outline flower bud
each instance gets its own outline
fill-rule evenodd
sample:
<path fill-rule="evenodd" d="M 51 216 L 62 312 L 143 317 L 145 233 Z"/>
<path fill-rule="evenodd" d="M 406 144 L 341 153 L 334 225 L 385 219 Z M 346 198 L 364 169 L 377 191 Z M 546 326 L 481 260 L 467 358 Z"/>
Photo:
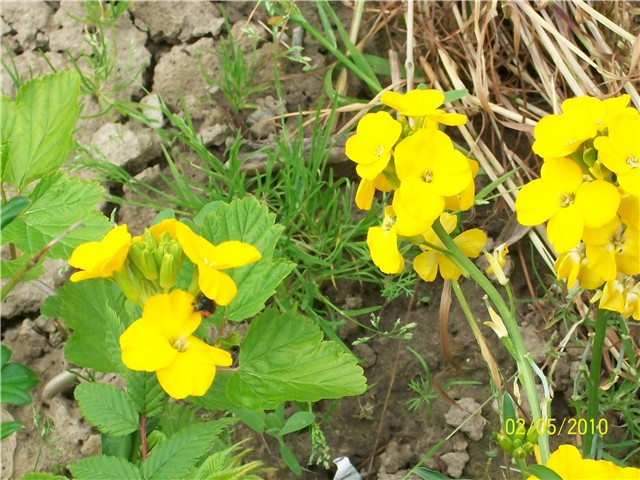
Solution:
<path fill-rule="evenodd" d="M 526 442 L 523 446 L 523 447 L 527 454 L 531 454 L 533 452 L 534 448 L 534 444 L 532 443 Z"/>
<path fill-rule="evenodd" d="M 538 441 L 539 433 L 537 427 L 535 423 L 533 423 L 529 428 L 527 431 L 526 436 L 525 438 L 528 443 L 534 444 Z"/>
<path fill-rule="evenodd" d="M 164 289 L 168 289 L 172 287 L 176 284 L 178 272 L 180 267 L 178 260 L 172 254 L 165 252 L 160 268 L 159 281 L 160 286 Z"/>
<path fill-rule="evenodd" d="M 527 453 L 523 447 L 518 447 L 513 450 L 512 456 L 517 459 L 522 459 L 526 458 L 527 454 Z"/>
<path fill-rule="evenodd" d="M 514 450 L 518 448 L 522 447 L 523 443 L 521 439 L 517 439 L 517 438 L 512 442 L 512 446 Z"/>
<path fill-rule="evenodd" d="M 134 303 L 138 303 L 140 296 L 140 291 L 138 287 L 132 282 L 130 278 L 127 274 L 122 271 L 118 271 L 113 273 L 113 278 L 116 283 L 120 288 L 124 294 L 127 299 Z"/>
<path fill-rule="evenodd" d="M 509 454 L 512 452 L 513 448 L 511 440 L 508 437 L 501 433 L 496 434 L 496 439 L 501 448 L 507 453 Z"/>
<path fill-rule="evenodd" d="M 525 426 L 522 424 L 518 424 L 517 429 L 516 427 L 515 437 L 521 441 L 524 441 L 527 432 Z"/>

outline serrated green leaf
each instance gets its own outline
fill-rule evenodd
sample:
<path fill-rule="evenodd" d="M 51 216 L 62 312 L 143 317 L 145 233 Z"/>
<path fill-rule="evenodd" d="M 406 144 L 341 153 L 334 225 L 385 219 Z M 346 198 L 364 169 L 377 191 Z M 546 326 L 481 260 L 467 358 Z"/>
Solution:
<path fill-rule="evenodd" d="M 175 403 L 168 403 L 158 423 L 158 427 L 168 438 L 181 430 L 187 427 L 198 423 L 198 419 L 193 408 Z"/>
<path fill-rule="evenodd" d="M 270 308 L 252 322 L 240 349 L 239 366 L 227 383 L 226 392 L 229 399 L 250 410 L 265 410 L 274 408 L 284 401 L 314 401 L 363 393 L 366 389 L 366 379 L 354 356 L 344 352 L 335 342 L 322 340 L 322 332 L 314 322 L 294 312 L 279 314 Z"/>
<path fill-rule="evenodd" d="M 21 423 L 12 421 L 13 422 L 4 422 L 0 424 L 0 439 L 3 439 L 18 430 L 24 427 Z"/>
<path fill-rule="evenodd" d="M 65 347 L 65 356 L 68 361 L 87 368 L 91 368 L 103 372 L 119 372 L 122 368 L 117 331 L 132 323 L 125 308 L 125 299 L 120 289 L 113 283 L 104 279 L 92 279 L 76 283 L 70 282 L 59 288 L 57 294 L 59 305 L 59 316 L 69 328 L 73 329 L 73 334 L 68 341 Z M 116 318 L 119 323 L 114 325 Z M 49 315 L 49 309 L 44 310 Z M 50 302 L 45 302 L 46 307 Z"/>
<path fill-rule="evenodd" d="M 132 453 L 133 440 L 133 436 L 140 433 L 136 432 L 125 436 L 117 437 L 101 433 L 101 451 L 102 455 L 120 457 L 125 459 L 129 459 Z"/>
<path fill-rule="evenodd" d="M 136 407 L 139 413 L 143 414 L 150 418 L 156 416 L 163 410 L 167 396 L 158 381 L 155 373 L 151 372 L 146 372 L 128 371 L 126 376 L 127 380 L 127 390 L 133 403 Z"/>
<path fill-rule="evenodd" d="M 259 312 L 267 301 L 275 292 L 275 287 L 294 269 L 294 264 L 284 259 L 273 260 L 273 253 L 284 227 L 275 224 L 275 214 L 269 213 L 266 206 L 260 204 L 254 197 L 246 197 L 227 204 L 219 204 L 203 217 L 201 229 L 203 236 L 216 245 L 225 241 L 236 240 L 248 243 L 256 247 L 262 255 L 262 259 L 253 264 L 227 271 L 238 287 L 238 294 L 226 308 L 218 308 L 210 321 L 218 320 L 224 316 L 232 321 L 241 321 Z"/>
<path fill-rule="evenodd" d="M 208 451 L 212 442 L 229 423 L 217 421 L 215 422 L 194 425 L 186 428 L 161 443 L 157 444 L 150 452 L 148 458 L 141 465 L 141 470 L 145 479 L 150 480 L 175 479 L 185 476 Z"/>
<path fill-rule="evenodd" d="M 123 480 L 141 480 L 142 476 L 138 468 L 134 465 L 123 458 L 106 456 L 97 456 L 89 457 L 69 465 L 69 469 L 76 480 L 112 480 L 116 479 Z"/>
<path fill-rule="evenodd" d="M 124 436 L 138 429 L 138 414 L 134 404 L 126 393 L 112 385 L 97 383 L 84 383 L 77 386 L 74 393 L 80 409 L 84 417 L 102 432 L 114 436 Z"/>
<path fill-rule="evenodd" d="M 25 197 L 18 196 L 12 198 L 5 202 L 3 202 L 0 208 L 0 228 L 3 228 L 16 218 L 26 207 L 29 203 L 29 199 Z"/>
<path fill-rule="evenodd" d="M 31 260 L 31 256 L 27 255 L 22 255 L 14 259 L 0 261 L 0 278 L 11 278 L 15 276 L 27 266 Z M 43 267 L 44 257 L 41 257 L 37 265 L 31 267 L 21 279 L 23 282 L 32 280 L 39 277 L 43 272 Z"/>
<path fill-rule="evenodd" d="M 73 146 L 72 132 L 80 112 L 78 100 L 80 92 L 80 83 L 78 75 L 72 72 L 60 72 L 32 80 L 24 84 L 18 91 L 13 110 L 9 109 L 8 117 L 14 115 L 13 128 L 6 133 L 6 141 L 10 142 L 10 151 L 5 173 L 4 180 L 21 189 L 32 181 L 58 169 L 66 160 Z"/>
<path fill-rule="evenodd" d="M 106 217 L 95 209 L 96 204 L 100 201 L 104 193 L 103 188 L 96 183 L 68 177 L 62 173 L 58 172 L 43 178 L 30 195 L 30 204 L 25 211 L 2 231 L 2 243 L 13 243 L 26 254 L 33 255 L 40 251 L 43 247 L 66 231 L 73 224 L 80 221 L 83 225 L 69 232 L 49 249 L 47 255 L 52 258 L 69 258 L 73 250 L 82 243 L 99 240 L 112 226 Z"/>
<path fill-rule="evenodd" d="M 31 403 L 31 395 L 26 391 L 34 387 L 39 383 L 39 379 L 34 372 L 24 365 L 17 363 L 8 363 L 12 351 L 2 344 L 0 348 L 2 352 L 2 365 L 0 373 L 0 403 L 22 405 Z"/>
<path fill-rule="evenodd" d="M 239 408 L 241 407 L 226 396 L 226 384 L 233 374 L 229 371 L 222 370 L 217 372 L 213 383 L 211 387 L 204 396 L 194 397 L 188 397 L 188 400 L 193 404 L 207 409 L 213 411 L 219 410 L 222 411 L 228 411 Z"/>

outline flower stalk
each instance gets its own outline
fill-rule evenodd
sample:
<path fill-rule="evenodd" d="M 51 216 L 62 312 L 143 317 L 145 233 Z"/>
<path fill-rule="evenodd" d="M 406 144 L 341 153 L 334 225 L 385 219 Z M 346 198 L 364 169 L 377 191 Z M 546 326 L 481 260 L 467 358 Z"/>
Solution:
<path fill-rule="evenodd" d="M 589 424 L 595 424 L 598 414 L 600 395 L 600 391 L 599 384 L 603 349 L 607 325 L 607 315 L 603 309 L 598 309 L 596 314 L 595 329 L 589 375 L 589 380 L 587 390 L 587 411 L 586 413 Z M 584 456 L 590 456 L 592 449 L 594 436 L 594 432 L 587 432 L 584 439 Z"/>

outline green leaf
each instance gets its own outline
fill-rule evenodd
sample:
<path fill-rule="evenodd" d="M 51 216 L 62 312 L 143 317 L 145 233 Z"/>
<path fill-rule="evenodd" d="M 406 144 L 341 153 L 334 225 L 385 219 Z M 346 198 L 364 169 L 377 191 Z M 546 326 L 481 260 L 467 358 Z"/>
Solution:
<path fill-rule="evenodd" d="M 284 426 L 280 431 L 280 435 L 284 436 L 291 433 L 302 430 L 314 422 L 315 416 L 312 412 L 300 411 L 295 413 L 290 417 L 287 420 Z"/>
<path fill-rule="evenodd" d="M 346 353 L 335 342 L 322 340 L 322 332 L 314 322 L 294 312 L 288 312 L 281 315 L 271 308 L 252 321 L 240 348 L 239 367 L 226 384 L 226 392 L 229 399 L 250 410 L 260 410 L 273 409 L 284 401 L 314 401 L 363 393 L 366 389 L 366 381 L 355 357 Z"/>
<path fill-rule="evenodd" d="M 18 430 L 24 427 L 21 423 L 12 421 L 10 422 L 4 422 L 0 424 L 0 439 L 3 439 Z"/>
<path fill-rule="evenodd" d="M 75 283 L 69 282 L 58 290 L 60 317 L 68 327 L 75 331 L 65 346 L 65 356 L 67 360 L 83 367 L 90 368 L 103 372 L 118 372 L 122 370 L 122 366 L 118 341 L 120 335 L 124 330 L 124 326 L 131 323 L 125 307 L 125 299 L 120 289 L 113 283 L 104 279 L 92 279 Z M 45 314 L 49 315 L 49 311 L 45 307 Z M 45 306 L 53 305 L 46 301 Z"/>
<path fill-rule="evenodd" d="M 502 398 L 501 425 L 501 432 L 512 440 L 516 437 L 514 437 L 515 428 L 517 424 L 518 417 L 517 417 L 515 404 L 512 399 L 510 395 L 506 392 L 504 392 Z M 514 425 L 507 429 L 507 420 L 512 420 Z"/>
<path fill-rule="evenodd" d="M 526 474 L 532 475 L 536 477 L 540 480 L 563 480 L 561 476 L 554 471 L 547 467 L 542 465 L 528 465 L 526 468 Z"/>
<path fill-rule="evenodd" d="M 69 469 L 76 480 L 111 480 L 115 479 L 124 480 L 143 480 L 138 468 L 124 458 L 107 456 L 97 456 L 89 457 L 69 465 Z"/>
<path fill-rule="evenodd" d="M 229 371 L 217 371 L 213 384 L 204 396 L 194 397 L 188 397 L 188 400 L 193 404 L 207 409 L 213 411 L 219 410 L 224 411 L 230 410 L 235 412 L 235 409 L 240 408 L 240 405 L 228 398 L 226 392 L 226 386 L 233 373 Z"/>
<path fill-rule="evenodd" d="M 284 442 L 281 438 L 278 438 L 280 449 L 280 454 L 283 460 L 287 466 L 296 476 L 300 476 L 302 472 L 301 466 L 300 465 L 294 454 L 288 446 Z"/>
<path fill-rule="evenodd" d="M 58 169 L 66 160 L 74 144 L 72 136 L 73 129 L 80 112 L 78 100 L 80 92 L 80 83 L 78 75 L 72 72 L 60 72 L 26 82 L 18 91 L 15 103 L 3 99 L 3 103 L 14 105 L 6 114 L 6 119 L 13 128 L 9 127 L 4 139 L 10 143 L 10 151 L 5 174 L 5 180 L 21 189 L 32 181 Z"/>
<path fill-rule="evenodd" d="M 243 423 L 253 430 L 258 433 L 263 433 L 265 430 L 265 424 L 267 415 L 262 411 L 255 412 L 253 411 L 238 408 L 232 410 L 233 415 L 237 418 Z"/>
<path fill-rule="evenodd" d="M 26 207 L 29 203 L 29 199 L 25 197 L 18 196 L 12 198 L 6 202 L 4 202 L 0 208 L 0 228 L 3 228 L 16 218 Z"/>
<path fill-rule="evenodd" d="M 82 226 L 74 229 L 58 240 L 47 253 L 52 258 L 69 258 L 73 250 L 82 243 L 99 240 L 112 226 L 106 217 L 95 209 L 96 204 L 103 198 L 103 189 L 97 183 L 69 177 L 59 172 L 43 178 L 30 195 L 30 204 L 25 211 L 2 231 L 2 243 L 12 242 L 27 255 L 34 255 L 49 243 L 68 230 L 70 226 L 77 222 L 82 222 Z"/>
<path fill-rule="evenodd" d="M 203 236 L 216 245 L 225 241 L 236 240 L 248 243 L 256 247 L 262 255 L 261 260 L 246 266 L 226 271 L 238 286 L 238 294 L 226 308 L 218 308 L 210 321 L 218 320 L 223 316 L 233 321 L 240 321 L 250 317 L 262 310 L 266 302 L 275 292 L 275 287 L 294 269 L 294 264 L 284 259 L 273 259 L 273 253 L 284 227 L 275 224 L 275 214 L 269 213 L 266 206 L 260 204 L 254 197 L 246 197 L 227 204 L 220 203 L 203 218 L 201 231 Z"/>
<path fill-rule="evenodd" d="M 22 476 L 20 480 L 68 480 L 67 477 L 56 475 L 46 472 L 31 472 Z"/>
<path fill-rule="evenodd" d="M 173 436 L 155 446 L 151 451 L 147 459 L 141 463 L 141 470 L 145 479 L 151 480 L 174 479 L 186 476 L 199 460 L 207 453 L 212 442 L 230 422 L 217 421 L 208 423 L 193 425 L 182 430 Z"/>
<path fill-rule="evenodd" d="M 91 382 L 78 385 L 74 391 L 74 395 L 79 405 L 80 410 L 85 418 L 102 432 L 114 436 L 124 436 L 138 429 L 138 413 L 134 404 L 126 393 L 112 385 Z"/>
<path fill-rule="evenodd" d="M 181 430 L 187 427 L 198 423 L 198 419 L 193 408 L 175 403 L 168 403 L 158 423 L 158 427 L 168 438 Z"/>
<path fill-rule="evenodd" d="M 126 376 L 127 380 L 127 390 L 131 399 L 139 413 L 151 417 L 159 415 L 163 410 L 167 396 L 158 381 L 155 373 L 151 372 L 146 372 L 128 371 Z"/>
<path fill-rule="evenodd" d="M 133 433 L 125 436 L 116 437 L 102 433 L 101 436 L 101 452 L 103 455 L 120 457 L 125 459 L 129 459 L 132 453 L 133 440 L 133 436 L 137 434 L 139 435 L 138 432 Z"/>
<path fill-rule="evenodd" d="M 11 260 L 4 260 L 0 261 L 0 278 L 12 278 L 24 269 L 31 261 L 31 256 L 27 255 L 23 255 Z M 28 281 L 39 277 L 43 271 L 43 267 L 44 257 L 41 257 L 37 264 L 30 269 L 22 278 L 22 281 Z"/>
<path fill-rule="evenodd" d="M 22 405 L 32 403 L 31 395 L 26 391 L 37 385 L 39 381 L 35 373 L 27 367 L 18 363 L 8 363 L 11 353 L 10 349 L 1 344 L 0 349 L 2 352 L 2 364 L 0 374 L 0 402 L 8 404 Z"/>

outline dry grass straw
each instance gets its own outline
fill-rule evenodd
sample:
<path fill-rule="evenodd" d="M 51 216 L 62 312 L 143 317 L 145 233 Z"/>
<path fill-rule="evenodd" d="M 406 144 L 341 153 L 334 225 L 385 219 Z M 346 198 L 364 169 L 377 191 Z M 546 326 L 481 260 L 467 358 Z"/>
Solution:
<path fill-rule="evenodd" d="M 477 159 L 492 181 L 515 167 L 519 172 L 501 185 L 500 191 L 506 204 L 513 214 L 515 190 L 538 174 L 539 161 L 531 153 L 533 125 L 545 114 L 560 112 L 560 105 L 565 98 L 581 95 L 590 95 L 604 98 L 625 93 L 631 95 L 634 106 L 640 109 L 640 69 L 637 62 L 640 57 L 640 26 L 633 20 L 640 17 L 640 2 L 589 2 L 581 0 L 535 3 L 520 1 L 499 2 L 494 0 L 462 2 L 420 2 L 414 25 L 417 65 L 425 74 L 428 84 L 443 90 L 467 88 L 470 94 L 460 100 L 472 121 L 461 127 L 460 132 L 473 158 Z M 553 255 L 542 229 L 530 231 L 530 237 L 541 256 L 551 268 Z"/>

